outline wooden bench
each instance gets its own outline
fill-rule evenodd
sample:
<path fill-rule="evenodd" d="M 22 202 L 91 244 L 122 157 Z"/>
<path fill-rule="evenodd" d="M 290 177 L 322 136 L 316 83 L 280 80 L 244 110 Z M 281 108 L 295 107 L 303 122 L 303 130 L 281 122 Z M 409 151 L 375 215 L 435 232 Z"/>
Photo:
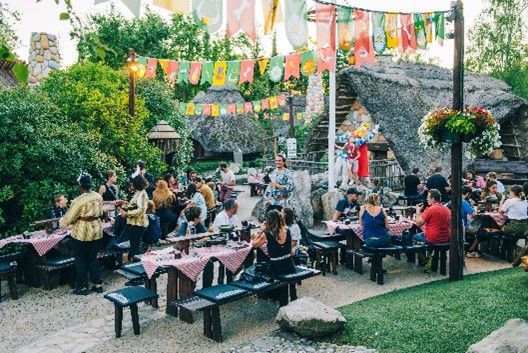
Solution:
<path fill-rule="evenodd" d="M 489 232 L 483 233 L 478 236 L 480 242 L 481 250 L 482 250 L 492 255 L 500 258 L 509 262 L 514 262 L 514 256 L 515 246 L 520 239 L 524 239 L 526 245 L 528 237 L 523 234 L 506 234 L 502 232 L 498 231 L 496 232 Z M 490 244 L 495 241 L 495 244 Z"/>
<path fill-rule="evenodd" d="M 145 288 L 157 293 L 157 278 L 162 274 L 167 273 L 167 269 L 163 267 L 159 267 L 155 272 L 151 278 L 148 277 L 144 268 L 142 264 L 139 262 L 121 266 L 121 268 L 115 271 L 115 272 L 129 280 L 143 280 L 144 282 Z M 158 298 L 156 297 L 149 301 L 150 305 L 155 308 L 158 308 Z"/>
<path fill-rule="evenodd" d="M 75 258 L 72 256 L 60 256 L 55 258 L 43 261 L 41 264 L 37 265 L 43 288 L 49 290 L 54 288 L 61 283 L 61 275 L 67 278 L 67 281 L 71 288 L 75 288 L 75 270 L 74 272 Z"/>
<path fill-rule="evenodd" d="M 514 174 L 519 177 L 513 178 L 497 178 L 505 185 L 512 185 L 516 184 L 521 185 L 526 182 L 528 182 L 528 163 L 525 161 L 509 161 L 495 160 L 479 159 L 474 160 L 475 173 L 485 176 L 488 172 L 505 173 L 509 173 Z"/>
<path fill-rule="evenodd" d="M 343 251 L 346 245 L 336 241 L 317 241 L 312 243 L 314 247 L 316 252 L 316 256 L 315 269 L 319 269 L 321 267 L 322 274 L 325 276 L 327 267 L 334 275 L 338 275 L 337 274 L 338 252 L 340 248 Z"/>
<path fill-rule="evenodd" d="M 287 305 L 288 300 L 297 300 L 296 284 L 303 280 L 320 274 L 322 272 L 311 269 L 300 267 L 296 267 L 296 272 L 288 275 L 277 275 L 273 282 L 263 282 L 251 283 L 240 281 L 234 281 L 228 284 L 220 284 L 199 290 L 193 292 L 192 296 L 176 300 L 172 303 L 178 307 L 193 312 L 199 310 L 204 311 L 204 325 L 203 330 L 205 336 L 219 342 L 223 340 L 222 333 L 220 312 L 219 307 L 226 304 L 254 295 L 260 295 L 272 290 L 280 290 L 280 299 L 279 301 L 281 306 Z"/>
<path fill-rule="evenodd" d="M 134 334 L 139 336 L 140 332 L 140 327 L 137 303 L 144 301 L 149 301 L 153 299 L 158 298 L 158 294 L 142 287 L 128 287 L 126 288 L 120 289 L 104 295 L 104 297 L 114 303 L 115 309 L 115 328 L 116 338 L 121 337 L 123 314 L 123 308 L 130 307 Z"/>
<path fill-rule="evenodd" d="M 17 271 L 17 267 L 14 263 L 12 264 L 8 262 L 0 262 L 0 303 L 1 301 L 1 280 L 7 280 L 11 299 L 16 300 L 18 299 L 18 295 L 16 285 L 16 281 L 15 279 Z"/>

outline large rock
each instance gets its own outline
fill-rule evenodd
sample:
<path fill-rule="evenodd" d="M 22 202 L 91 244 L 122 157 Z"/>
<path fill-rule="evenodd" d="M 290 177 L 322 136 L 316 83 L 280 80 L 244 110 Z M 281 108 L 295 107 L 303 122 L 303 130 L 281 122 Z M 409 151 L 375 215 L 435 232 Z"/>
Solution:
<path fill-rule="evenodd" d="M 322 200 L 322 196 L 326 193 L 326 189 L 319 188 L 312 192 L 311 197 L 312 206 L 313 208 L 313 212 L 314 222 L 325 220 L 324 217 L 324 208 Z"/>
<path fill-rule="evenodd" d="M 511 319 L 503 327 L 495 331 L 481 341 L 469 347 L 466 353 L 524 353 L 528 352 L 528 323 L 521 319 Z"/>
<path fill-rule="evenodd" d="M 342 198 L 343 198 L 343 192 L 337 189 L 332 189 L 326 193 L 321 197 L 323 206 L 324 218 L 325 220 L 329 220 L 331 219 L 333 215 L 338 201 Z"/>
<path fill-rule="evenodd" d="M 294 171 L 292 174 L 294 189 L 291 199 L 292 206 L 294 207 L 297 218 L 307 227 L 309 228 L 313 227 L 314 221 L 314 214 L 311 199 L 311 178 L 308 171 Z"/>
<path fill-rule="evenodd" d="M 281 329 L 295 332 L 301 336 L 311 338 L 323 337 L 342 329 L 346 323 L 346 320 L 340 312 L 310 297 L 304 297 L 290 303 L 286 306 L 279 309 L 276 320 Z"/>

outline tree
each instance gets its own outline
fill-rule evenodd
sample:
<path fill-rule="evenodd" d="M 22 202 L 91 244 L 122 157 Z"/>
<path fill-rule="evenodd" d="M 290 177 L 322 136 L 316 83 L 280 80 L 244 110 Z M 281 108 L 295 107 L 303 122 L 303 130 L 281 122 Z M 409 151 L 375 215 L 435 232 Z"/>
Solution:
<path fill-rule="evenodd" d="M 13 55 L 15 49 L 18 43 L 19 39 L 16 33 L 13 29 L 13 24 L 15 21 L 19 21 L 19 13 L 15 11 L 10 10 L 5 4 L 0 3 L 0 45 L 2 45 L 6 51 Z"/>
<path fill-rule="evenodd" d="M 468 40 L 470 44 L 467 49 L 466 66 L 470 71 L 482 72 L 495 75 L 500 77 L 501 73 L 508 71 L 513 66 L 522 63 L 528 56 L 528 51 L 526 26 L 524 17 L 528 8 L 528 0 L 489 0 L 487 6 L 481 13 L 475 22 L 474 27 L 470 29 L 468 36 Z"/>

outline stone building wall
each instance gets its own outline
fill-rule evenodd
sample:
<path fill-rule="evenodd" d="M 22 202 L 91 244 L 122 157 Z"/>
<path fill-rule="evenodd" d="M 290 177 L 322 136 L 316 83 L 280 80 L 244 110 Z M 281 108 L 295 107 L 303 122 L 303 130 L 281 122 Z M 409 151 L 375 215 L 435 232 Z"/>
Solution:
<path fill-rule="evenodd" d="M 52 70 L 59 70 L 60 68 L 61 57 L 59 52 L 58 45 L 57 36 L 43 32 L 33 32 L 30 39 L 30 45 L 28 62 L 29 64 L 29 80 L 28 78 L 29 85 L 36 85 L 40 83 L 44 77 L 47 77 Z"/>

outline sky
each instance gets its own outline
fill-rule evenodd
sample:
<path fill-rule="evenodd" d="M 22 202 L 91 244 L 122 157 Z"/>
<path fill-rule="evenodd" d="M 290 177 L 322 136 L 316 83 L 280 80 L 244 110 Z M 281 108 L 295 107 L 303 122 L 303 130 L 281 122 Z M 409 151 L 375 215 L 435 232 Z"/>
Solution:
<path fill-rule="evenodd" d="M 56 5 L 54 0 L 42 0 L 38 3 L 34 0 L 0 0 L 0 3 L 7 4 L 9 9 L 18 11 L 21 19 L 14 24 L 14 29 L 19 37 L 19 42 L 16 52 L 21 59 L 27 62 L 30 36 L 32 32 L 45 32 L 59 36 L 59 48 L 62 58 L 62 66 L 68 66 L 76 62 L 77 58 L 75 41 L 71 40 L 69 34 L 71 26 L 69 21 L 59 21 L 60 12 L 65 12 L 65 4 L 60 0 L 60 5 Z M 391 12 L 429 12 L 437 10 L 449 10 L 451 0 L 337 0 L 337 3 L 368 9 Z M 111 0 L 102 4 L 94 5 L 94 0 L 72 0 L 74 12 L 82 18 L 90 14 L 108 12 L 112 3 L 127 18 L 132 19 L 133 15 L 120 0 Z M 438 57 L 442 66 L 447 67 L 452 67 L 453 57 L 453 40 L 446 40 L 444 47 L 434 44 L 426 56 Z M 482 0 L 464 0 L 464 13 L 467 32 L 482 9 Z M 147 4 L 155 12 L 165 16 L 170 16 L 168 11 L 152 5 L 152 0 L 142 0 L 142 12 Z M 287 54 L 293 50 L 285 40 L 283 44 L 279 39 L 279 54 Z M 280 23 L 276 26 L 279 31 L 278 38 L 285 38 L 279 34 L 285 24 Z M 271 43 L 271 36 L 268 41 L 263 40 L 264 43 Z M 257 19 L 263 17 L 258 12 Z M 259 5 L 261 0 L 254 0 Z M 308 7 L 313 2 L 309 0 Z M 260 9 L 260 5 L 255 8 Z"/>

